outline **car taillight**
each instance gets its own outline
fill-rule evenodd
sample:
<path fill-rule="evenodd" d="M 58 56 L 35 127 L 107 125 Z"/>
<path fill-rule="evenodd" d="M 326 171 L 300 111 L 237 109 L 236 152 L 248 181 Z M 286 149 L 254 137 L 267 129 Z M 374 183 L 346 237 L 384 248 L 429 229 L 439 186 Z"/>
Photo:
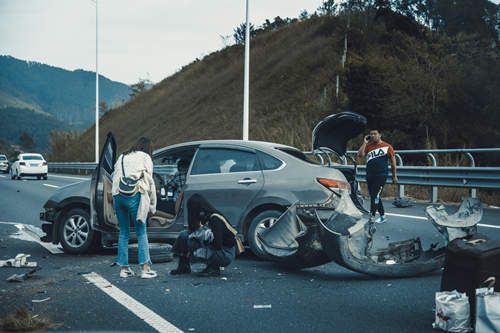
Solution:
<path fill-rule="evenodd" d="M 42 164 L 43 166 L 47 165 L 47 162 L 45 160 Z"/>
<path fill-rule="evenodd" d="M 21 166 L 25 166 L 27 164 L 25 162 L 21 162 L 19 163 Z"/>
<path fill-rule="evenodd" d="M 320 184 L 324 186 L 333 192 L 339 194 L 343 193 L 344 190 L 347 190 L 350 194 L 351 192 L 351 187 L 349 183 L 347 182 L 338 180 L 321 178 L 317 178 L 317 180 Z"/>

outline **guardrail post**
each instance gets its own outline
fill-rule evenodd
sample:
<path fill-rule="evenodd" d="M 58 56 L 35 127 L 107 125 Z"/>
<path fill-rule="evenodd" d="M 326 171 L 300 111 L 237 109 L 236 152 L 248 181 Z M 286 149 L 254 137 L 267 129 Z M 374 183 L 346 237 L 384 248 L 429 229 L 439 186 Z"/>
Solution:
<path fill-rule="evenodd" d="M 404 198 L 404 185 L 399 185 L 398 188 L 398 197 L 400 198 Z M 397 165 L 399 166 L 403 166 L 403 161 L 400 155 L 399 154 L 395 154 L 395 156 L 397 161 Z"/>
<path fill-rule="evenodd" d="M 437 186 L 433 186 L 432 188 L 431 201 L 432 203 L 436 203 L 438 199 L 438 188 Z M 427 156 L 431 159 L 433 168 L 434 167 L 437 166 L 437 163 L 435 158 L 432 153 L 427 153 Z"/>
<path fill-rule="evenodd" d="M 466 153 L 470 161 L 470 167 L 475 167 L 475 161 L 473 157 L 470 153 Z M 475 188 L 471 188 L 469 194 L 470 192 L 470 197 L 475 198 L 476 196 L 476 190 Z"/>

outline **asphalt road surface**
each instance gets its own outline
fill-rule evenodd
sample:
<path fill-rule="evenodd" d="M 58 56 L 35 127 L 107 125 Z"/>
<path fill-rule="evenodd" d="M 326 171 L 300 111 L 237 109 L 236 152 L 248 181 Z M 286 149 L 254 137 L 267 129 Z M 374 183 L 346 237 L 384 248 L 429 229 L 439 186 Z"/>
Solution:
<path fill-rule="evenodd" d="M 177 277 L 167 273 L 176 266 L 175 262 L 156 264 L 152 267 L 159 272 L 159 278 L 146 280 L 135 277 L 124 279 L 119 277 L 119 268 L 114 265 L 117 250 L 109 249 L 85 255 L 66 255 L 55 246 L 38 243 L 34 234 L 40 231 L 39 213 L 44 202 L 57 188 L 87 179 L 87 176 L 50 175 L 48 180 L 24 179 L 18 182 L 0 174 L 0 261 L 12 258 L 19 253 L 31 254 L 29 261 L 36 261 L 40 269 L 24 282 L 10 283 L 5 281 L 10 275 L 29 272 L 29 268 L 0 268 L 0 319 L 22 307 L 59 325 L 48 331 L 91 332 L 282 332 L 435 332 L 431 326 L 434 319 L 434 297 L 440 286 L 441 272 L 410 278 L 393 279 L 372 277 L 350 271 L 333 263 L 298 271 L 285 269 L 272 262 L 261 261 L 249 254 L 239 257 L 216 278 L 203 278 L 192 275 Z M 390 221 L 378 227 L 376 234 L 378 245 L 420 236 L 425 250 L 430 243 L 441 242 L 441 237 L 425 219 L 424 210 L 428 204 L 418 204 L 414 207 L 399 209 L 386 200 L 385 205 Z M 478 231 L 500 240 L 500 209 L 486 209 Z M 193 264 L 193 270 L 202 270 L 203 264 Z M 449 205 L 448 210 L 452 214 L 458 206 Z"/>

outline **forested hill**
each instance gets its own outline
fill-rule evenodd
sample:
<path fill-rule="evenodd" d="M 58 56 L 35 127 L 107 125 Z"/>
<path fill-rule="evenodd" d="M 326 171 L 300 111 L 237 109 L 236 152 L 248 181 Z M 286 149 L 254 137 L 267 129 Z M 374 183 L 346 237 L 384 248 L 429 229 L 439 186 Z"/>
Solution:
<path fill-rule="evenodd" d="M 278 17 L 252 30 L 250 62 L 250 139 L 284 143 L 306 150 L 311 149 L 311 132 L 316 123 L 327 115 L 346 110 L 358 112 L 367 116 L 370 128 L 378 128 L 396 149 L 435 148 L 496 147 L 500 141 L 500 66 L 498 32 L 498 6 L 484 0 L 428 1 L 419 0 L 405 1 L 369 1 L 350 1 L 339 7 L 332 1 L 326 0 L 316 14 L 302 13 L 299 19 L 282 19 Z M 121 152 L 140 135 L 152 137 L 156 148 L 188 140 L 242 138 L 243 71 L 244 45 L 236 44 L 194 61 L 175 74 L 103 116 L 100 126 L 101 144 L 109 130 L 114 132 Z M 93 160 L 94 132 L 93 126 L 72 142 L 62 135 L 61 144 L 52 158 L 67 161 L 82 159 Z M 426 8 L 422 4 L 454 4 L 464 7 L 452 9 L 461 15 L 462 23 L 457 25 L 450 8 Z M 464 10 L 470 5 L 483 5 L 493 14 L 484 19 L 484 11 Z M 347 47 L 345 67 L 341 63 L 346 35 Z M 360 137 L 352 142 L 351 149 L 360 143 Z"/>
<path fill-rule="evenodd" d="M 0 108 L 8 108 L 30 109 L 53 116 L 58 121 L 69 124 L 78 129 L 85 129 L 95 122 L 95 113 L 91 112 L 95 109 L 95 73 L 82 70 L 70 71 L 40 63 L 20 60 L 6 55 L 0 57 Z M 129 97 L 130 87 L 122 83 L 114 82 L 100 75 L 99 80 L 99 101 L 104 101 L 109 105 L 117 106 L 125 102 Z M 3 138 L 11 141 L 18 138 Z"/>

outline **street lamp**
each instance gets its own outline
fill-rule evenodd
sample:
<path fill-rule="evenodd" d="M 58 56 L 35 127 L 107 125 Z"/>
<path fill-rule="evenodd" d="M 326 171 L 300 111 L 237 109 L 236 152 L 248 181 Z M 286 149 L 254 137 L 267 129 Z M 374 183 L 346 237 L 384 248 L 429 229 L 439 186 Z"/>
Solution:
<path fill-rule="evenodd" d="M 99 89 L 98 59 L 98 0 L 95 0 L 96 14 L 96 94 L 95 117 L 95 163 L 99 163 Z"/>
<path fill-rule="evenodd" d="M 243 140 L 248 140 L 249 126 L 249 56 L 250 44 L 249 21 L 249 0 L 246 0 L 246 24 L 245 47 L 245 53 L 244 76 L 244 90 L 243 113 Z"/>

